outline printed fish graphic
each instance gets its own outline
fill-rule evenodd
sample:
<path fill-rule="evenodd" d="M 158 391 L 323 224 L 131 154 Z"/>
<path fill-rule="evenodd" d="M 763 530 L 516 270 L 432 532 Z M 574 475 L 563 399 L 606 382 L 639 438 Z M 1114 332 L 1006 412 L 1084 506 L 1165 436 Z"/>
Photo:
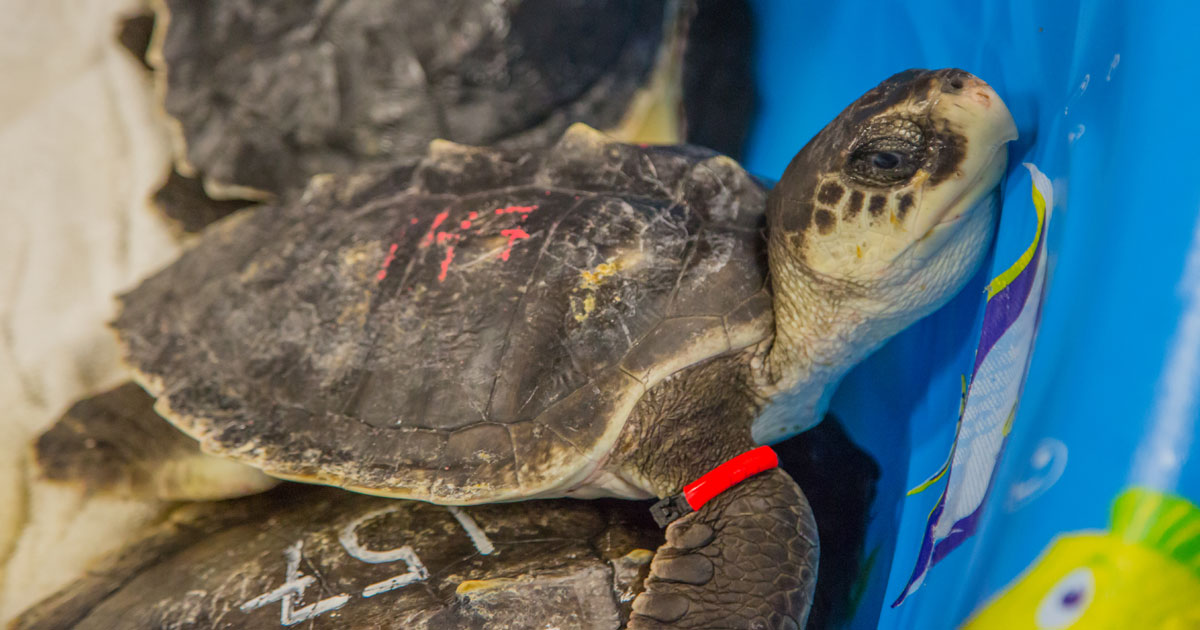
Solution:
<path fill-rule="evenodd" d="M 1111 531 L 1085 531 L 1058 536 L 1024 573 L 976 613 L 960 630 L 1108 630 L 1200 630 L 1200 508 L 1183 498 L 1136 487 L 1121 494 L 1113 505 Z"/>

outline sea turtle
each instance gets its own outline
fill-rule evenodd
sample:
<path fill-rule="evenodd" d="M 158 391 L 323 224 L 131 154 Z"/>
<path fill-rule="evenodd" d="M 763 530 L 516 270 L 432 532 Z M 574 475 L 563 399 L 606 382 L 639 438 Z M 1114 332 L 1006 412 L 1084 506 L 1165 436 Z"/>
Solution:
<path fill-rule="evenodd" d="M 959 69 L 897 73 L 855 101 L 801 149 L 771 192 L 732 160 L 700 148 L 624 145 L 584 125 L 574 125 L 550 149 L 514 152 L 434 141 L 424 161 L 389 172 L 316 178 L 298 202 L 239 213 L 214 225 L 180 259 L 123 296 L 115 326 L 138 382 L 157 398 L 156 410 L 215 454 L 230 457 L 281 478 L 334 485 L 370 494 L 459 505 L 562 496 L 668 497 L 655 514 L 669 525 L 629 627 L 799 627 L 806 621 L 817 553 L 816 530 L 803 492 L 755 444 L 783 439 L 817 422 L 840 375 L 896 332 L 948 300 L 971 277 L 989 247 L 996 211 L 995 192 L 1016 127 L 1003 102 L 986 83 Z"/>
<path fill-rule="evenodd" d="M 332 2 L 312 0 L 158 0 L 155 37 L 147 55 L 173 132 L 178 176 L 199 177 L 214 198 L 263 200 L 302 188 L 312 174 L 337 173 L 420 154 L 434 137 L 472 144 L 524 147 L 550 144 L 575 121 L 611 130 L 627 141 L 673 143 L 690 140 L 727 152 L 738 150 L 746 132 L 751 106 L 750 27 L 745 0 L 405 0 Z M 687 37 L 694 24 L 699 37 Z"/>
<path fill-rule="evenodd" d="M 305 621 L 305 628 L 359 630 L 394 627 L 433 630 L 542 628 L 616 630 L 626 624 L 662 534 L 642 505 L 626 501 L 535 501 L 452 508 L 372 497 L 313 486 L 290 484 L 254 498 L 176 506 L 143 532 L 133 533 L 126 547 L 53 596 L 23 614 L 14 627 L 19 630 L 146 630 L 150 628 L 266 630 Z M 132 382 L 79 401 L 36 441 L 34 453 L 40 479 L 81 485 L 88 493 L 175 496 L 203 488 L 204 476 L 189 482 L 185 465 L 157 469 L 155 465 L 201 458 L 198 445 L 158 417 L 152 410 L 153 399 Z M 821 563 L 809 630 L 831 628 L 848 614 L 878 469 L 872 459 L 852 444 L 833 417 L 779 447 L 780 465 L 808 489 L 822 539 L 822 555 L 836 561 Z M 275 599 L 261 597 L 290 584 L 297 588 Z M 321 584 L 307 583 L 305 576 L 320 577 Z"/>

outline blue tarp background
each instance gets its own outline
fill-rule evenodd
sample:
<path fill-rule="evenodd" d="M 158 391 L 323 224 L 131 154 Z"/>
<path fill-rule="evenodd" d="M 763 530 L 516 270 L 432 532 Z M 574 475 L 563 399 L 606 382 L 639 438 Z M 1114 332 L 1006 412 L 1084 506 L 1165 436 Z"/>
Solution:
<path fill-rule="evenodd" d="M 867 551 L 878 550 L 852 629 L 936 630 L 957 627 L 969 613 L 1025 569 L 1057 533 L 1105 527 L 1113 497 L 1129 485 L 1147 485 L 1200 500 L 1200 462 L 1190 461 L 1200 387 L 1200 150 L 1200 4 L 1189 2 L 1077 2 L 916 0 L 910 2 L 755 0 L 760 109 L 746 159 L 750 170 L 777 178 L 795 152 L 844 106 L 884 78 L 907 67 L 962 67 L 992 84 L 1015 116 L 1022 137 L 1011 146 L 1002 217 L 993 254 L 975 280 L 951 304 L 897 338 L 849 375 L 833 401 L 833 410 L 884 468 Z M 912 573 L 925 524 L 941 488 L 904 496 L 943 465 L 955 438 L 963 375 L 970 375 L 989 280 L 1010 266 L 1031 242 L 1036 226 L 1026 162 L 1033 163 L 1054 185 L 1054 208 L 1047 235 L 1048 275 L 1041 322 L 1025 387 L 978 534 L 931 569 L 922 588 L 897 608 L 891 607 Z"/>

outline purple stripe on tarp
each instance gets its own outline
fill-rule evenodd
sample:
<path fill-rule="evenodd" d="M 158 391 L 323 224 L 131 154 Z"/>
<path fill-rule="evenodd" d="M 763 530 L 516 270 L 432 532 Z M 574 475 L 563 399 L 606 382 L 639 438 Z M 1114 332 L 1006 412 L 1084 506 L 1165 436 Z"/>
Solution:
<path fill-rule="evenodd" d="M 1042 244 L 1046 236 L 1045 224 L 1041 226 L 1039 239 L 1035 244 L 1034 254 L 1027 265 L 1010 284 L 988 300 L 983 321 L 978 348 L 972 374 L 976 373 L 986 356 L 998 340 L 1017 318 L 1026 304 L 1038 267 L 1039 260 L 1042 255 Z"/>
<path fill-rule="evenodd" d="M 1004 333 L 1008 331 L 1026 306 L 1038 268 L 1047 231 L 1044 214 L 1039 220 L 1041 224 L 1031 259 L 1012 282 L 987 301 L 968 394 L 968 401 L 977 373 L 987 355 Z M 995 467 L 992 472 L 987 489 L 979 504 L 970 514 L 955 522 L 946 538 L 934 543 L 934 531 L 943 513 L 953 471 L 953 454 L 950 467 L 946 473 L 945 485 L 937 503 L 928 520 L 914 570 L 902 593 L 891 606 L 896 608 L 911 594 L 914 586 L 932 566 L 938 563 L 977 531 L 983 508 L 990 495 L 995 479 Z M 997 462 L 1007 443 L 1007 435 L 998 451 Z"/>
<path fill-rule="evenodd" d="M 891 605 L 892 608 L 898 607 L 912 592 L 915 584 L 927 571 L 932 564 L 932 558 L 934 549 L 933 530 L 945 509 L 946 490 L 944 489 L 928 519 L 915 567 L 913 572 L 900 595 Z M 951 471 L 948 469 L 946 475 L 946 486 L 948 489 Z"/>

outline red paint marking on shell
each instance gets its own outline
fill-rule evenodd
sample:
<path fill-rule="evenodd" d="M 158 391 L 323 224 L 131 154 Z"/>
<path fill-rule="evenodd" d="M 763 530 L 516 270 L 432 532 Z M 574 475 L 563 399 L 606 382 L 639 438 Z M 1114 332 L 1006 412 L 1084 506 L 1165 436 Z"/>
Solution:
<path fill-rule="evenodd" d="M 449 246 L 446 251 L 446 255 L 441 264 L 438 280 L 440 282 L 444 281 L 451 263 L 454 257 L 454 246 Z"/>
<path fill-rule="evenodd" d="M 436 238 L 436 243 L 440 245 L 444 244 L 447 242 L 455 242 L 461 239 L 460 235 L 455 234 L 443 231 L 438 231 Z"/>
<path fill-rule="evenodd" d="M 547 195 L 548 197 L 551 193 L 551 191 L 547 190 L 545 192 L 546 197 Z"/>
<path fill-rule="evenodd" d="M 468 215 L 468 219 L 473 221 L 474 220 L 478 218 L 478 213 L 474 211 L 470 211 Z"/>
<path fill-rule="evenodd" d="M 649 144 L 645 143 L 639 143 L 638 145 L 639 147 L 644 149 L 649 147 Z"/>
<path fill-rule="evenodd" d="M 470 220 L 464 220 L 460 222 L 460 228 L 465 230 L 470 228 L 472 224 Z"/>
<path fill-rule="evenodd" d="M 539 206 L 535 205 L 525 206 L 508 206 L 504 208 L 497 208 L 494 213 L 498 215 L 517 213 L 524 215 L 537 209 Z"/>
<path fill-rule="evenodd" d="M 420 221 L 416 218 L 414 217 L 410 219 L 410 224 L 414 225 L 418 223 Z"/>
<path fill-rule="evenodd" d="M 432 224 L 429 229 L 428 233 L 422 239 L 418 246 L 423 248 L 432 245 L 434 241 L 436 229 L 449 217 L 449 211 L 445 210 L 435 216 Z"/>
<path fill-rule="evenodd" d="M 529 234 L 520 228 L 514 228 L 510 229 L 505 229 L 501 231 L 501 235 L 507 237 L 508 241 L 506 249 L 499 256 L 501 260 L 505 261 L 509 260 L 511 251 L 516 241 L 529 238 Z"/>
<path fill-rule="evenodd" d="M 381 281 L 385 279 L 388 273 L 388 269 L 395 258 L 398 247 L 398 243 L 392 243 L 377 275 L 377 280 Z"/>

